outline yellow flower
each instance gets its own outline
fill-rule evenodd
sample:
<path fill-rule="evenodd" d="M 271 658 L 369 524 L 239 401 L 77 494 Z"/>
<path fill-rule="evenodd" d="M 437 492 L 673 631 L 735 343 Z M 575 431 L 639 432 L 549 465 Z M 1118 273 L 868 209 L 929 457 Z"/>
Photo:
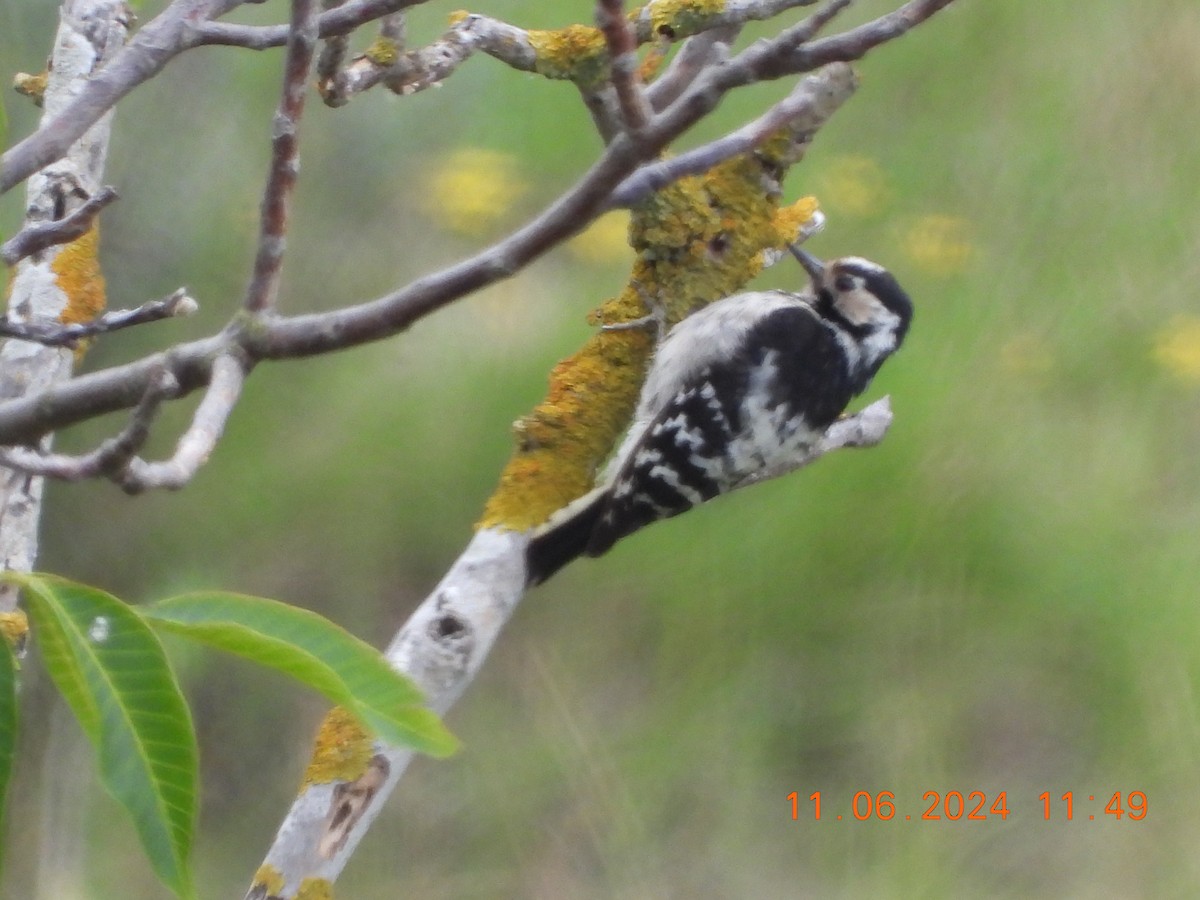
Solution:
<path fill-rule="evenodd" d="M 1174 377 L 1190 383 L 1200 383 L 1200 317 L 1193 315 L 1178 315 L 1173 317 L 1168 326 L 1158 331 L 1155 336 L 1152 352 L 1155 361 Z"/>
<path fill-rule="evenodd" d="M 882 169 L 873 159 L 861 156 L 843 156 L 834 160 L 818 178 L 816 192 L 821 198 L 823 207 L 840 216 L 864 218 L 881 214 L 889 201 L 891 192 Z"/>
<path fill-rule="evenodd" d="M 913 263 L 931 275 L 945 277 L 959 273 L 966 268 L 975 252 L 970 234 L 971 226 L 964 218 L 943 214 L 931 214 L 919 218 L 905 232 L 903 239 L 903 248 Z"/>
<path fill-rule="evenodd" d="M 628 241 L 629 215 L 627 211 L 617 210 L 605 214 L 597 219 L 583 232 L 570 240 L 567 244 L 568 251 L 582 262 L 593 265 L 603 265 L 616 262 L 627 261 L 633 253 Z"/>
<path fill-rule="evenodd" d="M 526 185 L 518 176 L 515 158 L 508 154 L 481 148 L 462 148 L 441 161 L 432 172 L 424 207 L 438 223 L 449 230 L 468 235 L 478 235 L 506 216 L 514 203 L 526 191 Z"/>

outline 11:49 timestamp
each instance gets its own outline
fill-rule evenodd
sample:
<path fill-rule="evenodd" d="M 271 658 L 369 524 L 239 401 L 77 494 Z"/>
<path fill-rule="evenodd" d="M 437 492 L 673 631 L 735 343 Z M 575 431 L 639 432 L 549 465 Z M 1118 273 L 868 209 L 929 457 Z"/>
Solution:
<path fill-rule="evenodd" d="M 887 821 L 898 818 L 911 821 L 915 816 L 921 820 L 981 821 L 996 817 L 1006 821 L 1010 811 L 1006 790 L 991 796 L 981 791 L 962 792 L 956 791 L 941 792 L 930 790 L 923 793 L 920 817 L 914 813 L 898 815 L 895 794 L 890 791 L 871 792 L 859 791 L 854 794 L 848 810 L 854 820 L 863 821 L 874 819 Z M 1145 820 L 1149 809 L 1146 795 L 1143 791 L 1117 792 L 1108 797 L 1100 816 L 1120 820 L 1123 816 L 1135 821 Z M 1075 794 L 1069 790 L 1056 799 L 1047 791 L 1039 795 L 1044 821 L 1075 819 Z M 813 820 L 822 820 L 822 798 L 820 790 L 806 798 L 813 804 Z M 800 818 L 800 795 L 794 791 L 787 795 L 793 821 Z M 1086 802 L 1097 803 L 1096 795 L 1087 795 Z M 1093 812 L 1086 817 L 1094 821 L 1098 816 Z M 837 813 L 836 820 L 842 820 L 843 816 Z"/>

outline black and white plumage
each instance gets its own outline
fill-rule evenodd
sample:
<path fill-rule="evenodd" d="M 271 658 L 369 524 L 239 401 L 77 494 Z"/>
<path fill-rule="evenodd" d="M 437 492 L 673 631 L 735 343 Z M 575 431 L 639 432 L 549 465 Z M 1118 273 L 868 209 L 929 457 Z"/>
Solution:
<path fill-rule="evenodd" d="M 596 489 L 563 509 L 535 532 L 527 551 L 527 582 L 537 585 L 579 555 L 600 556 L 618 540 L 654 521 L 676 515 L 732 489 L 761 472 L 782 468 L 808 451 L 904 340 L 913 312 L 911 300 L 887 269 L 864 259 L 849 256 L 826 265 L 802 250 L 791 248 L 812 279 L 811 290 L 803 294 L 775 291 L 743 293 L 718 300 L 678 323 L 659 344 L 644 384 L 633 423 Z"/>

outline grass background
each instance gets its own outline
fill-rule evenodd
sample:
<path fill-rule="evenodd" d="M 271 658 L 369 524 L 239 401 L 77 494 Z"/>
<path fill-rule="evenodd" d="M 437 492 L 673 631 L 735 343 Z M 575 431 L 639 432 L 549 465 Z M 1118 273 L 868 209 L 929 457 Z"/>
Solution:
<path fill-rule="evenodd" d="M 869 394 L 892 394 L 898 421 L 880 449 L 839 454 L 798 475 L 729 497 L 630 539 L 602 560 L 577 563 L 528 598 L 450 722 L 467 747 L 450 762 L 416 764 L 338 885 L 345 897 L 1193 897 L 1200 888 L 1200 732 L 1196 693 L 1200 678 L 1200 311 L 1198 307 L 1200 8 L 1186 0 L 1029 5 L 965 1 L 860 64 L 864 84 L 789 178 L 788 195 L 818 194 L 830 220 L 814 251 L 868 256 L 892 267 L 918 304 L 911 339 Z M 259 367 L 219 451 L 187 491 L 129 499 L 109 485 L 52 486 L 44 523 L 42 567 L 141 601 L 200 586 L 263 594 L 316 609 L 382 645 L 464 545 L 510 449 L 509 424 L 539 399 L 549 367 L 586 336 L 585 312 L 619 289 L 628 261 L 610 230 L 556 253 L 389 342 L 326 359 Z M 594 157 L 598 144 L 573 90 L 473 58 L 441 89 L 402 99 L 371 94 L 336 112 L 312 103 L 305 118 L 303 168 L 282 302 L 286 310 L 321 309 L 376 295 L 468 253 L 524 220 L 569 185 Z M 281 55 L 205 48 L 186 55 L 120 106 L 107 177 L 124 199 L 105 213 L 103 241 L 111 304 L 126 307 L 188 284 L 203 314 L 103 340 L 84 364 L 95 369 L 219 327 L 247 281 Z M 203 897 L 240 896 L 293 795 L 322 706 L 281 681 L 228 659 L 178 653 L 202 738 L 204 803 L 198 849 Z M 82 741 L 33 665 L 26 665 L 22 749 L 8 820 L 5 897 L 162 897 L 117 808 L 95 789 Z M 54 25 L 52 4 L 9 0 L 0 8 L 0 71 L 40 70 Z M 925 791 L 1007 793 L 1007 820 L 920 822 Z M 589 20 L 590 3 L 495 2 L 471 8 L 528 27 Z M 733 96 L 684 146 L 757 114 L 785 85 Z M 854 821 L 855 792 L 894 792 L 895 820 Z M 1151 811 L 1140 823 L 1102 813 L 1113 792 L 1144 791 Z M 450 9 L 429 5 L 409 16 L 414 44 L 437 35 Z M 115 418 L 62 434 L 60 448 L 86 448 L 118 426 Z M 32 128 L 35 111 L 8 95 L 9 143 Z M 183 403 L 165 417 L 157 449 L 165 453 L 191 410 Z M 10 234 L 19 220 L 20 197 L 0 198 L 0 226 Z M 794 286 L 799 273 L 783 265 L 760 284 Z M 281 5 L 250 8 L 242 20 L 281 20 Z M 895 5 L 878 0 L 855 7 L 856 22 Z M 1041 792 L 1056 798 L 1051 822 L 1043 821 Z M 804 797 L 823 794 L 820 823 Z M 1058 796 L 1075 792 L 1072 822 Z"/>

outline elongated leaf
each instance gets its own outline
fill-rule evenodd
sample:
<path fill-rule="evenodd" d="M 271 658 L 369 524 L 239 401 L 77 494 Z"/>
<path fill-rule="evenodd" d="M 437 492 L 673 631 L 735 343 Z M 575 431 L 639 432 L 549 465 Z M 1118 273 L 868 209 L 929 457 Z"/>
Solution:
<path fill-rule="evenodd" d="M 12 650 L 7 640 L 0 636 L 0 824 L 3 824 L 5 803 L 15 747 L 17 726 L 16 678 L 17 665 Z M 0 842 L 0 864 L 3 860 L 3 844 Z"/>
<path fill-rule="evenodd" d="M 24 588 L 28 609 L 47 670 L 70 705 L 97 751 L 102 784 L 130 813 L 143 846 L 159 878 L 179 896 L 194 897 L 189 860 L 196 814 L 198 772 L 196 743 L 189 711 L 157 637 L 129 606 L 105 592 L 51 575 L 6 575 Z"/>
<path fill-rule="evenodd" d="M 424 706 L 421 693 L 409 680 L 392 669 L 377 650 L 316 613 L 271 600 L 223 592 L 204 592 L 177 596 L 140 609 L 143 615 L 153 624 L 283 672 L 322 693 L 332 701 L 354 712 L 382 741 L 408 747 L 436 756 L 450 755 L 458 744 L 436 715 Z"/>

